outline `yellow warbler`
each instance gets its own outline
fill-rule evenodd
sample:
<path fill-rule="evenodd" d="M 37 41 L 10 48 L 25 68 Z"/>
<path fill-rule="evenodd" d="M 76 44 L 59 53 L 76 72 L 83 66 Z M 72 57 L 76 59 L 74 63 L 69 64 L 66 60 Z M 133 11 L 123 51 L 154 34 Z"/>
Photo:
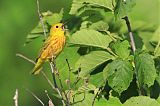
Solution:
<path fill-rule="evenodd" d="M 44 62 L 47 60 L 55 59 L 59 54 L 62 50 L 65 44 L 64 28 L 64 25 L 62 23 L 58 23 L 58 24 L 53 25 L 50 30 L 50 34 L 46 41 L 45 41 L 43 46 L 37 59 L 37 60 L 36 64 L 31 73 L 35 75 L 39 74 L 39 73 Z"/>

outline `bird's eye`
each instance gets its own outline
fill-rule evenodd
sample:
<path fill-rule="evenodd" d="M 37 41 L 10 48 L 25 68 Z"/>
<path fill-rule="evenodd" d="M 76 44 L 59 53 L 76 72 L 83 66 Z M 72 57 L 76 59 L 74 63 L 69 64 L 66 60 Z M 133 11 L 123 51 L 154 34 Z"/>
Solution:
<path fill-rule="evenodd" d="M 58 26 L 55 27 L 58 28 Z"/>

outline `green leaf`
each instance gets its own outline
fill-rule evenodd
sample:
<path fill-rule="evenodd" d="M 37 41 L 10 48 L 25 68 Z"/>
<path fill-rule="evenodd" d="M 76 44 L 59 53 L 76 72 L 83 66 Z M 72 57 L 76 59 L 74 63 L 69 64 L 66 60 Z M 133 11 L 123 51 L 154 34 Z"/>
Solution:
<path fill-rule="evenodd" d="M 112 5 L 112 0 L 73 0 L 70 12 L 70 14 L 75 14 L 79 11 L 78 10 L 85 6 L 89 6 L 98 7 L 105 8 L 111 10 L 112 10 L 113 6 Z"/>
<path fill-rule="evenodd" d="M 70 43 L 72 44 L 84 46 L 89 46 L 98 47 L 104 49 L 109 49 L 107 48 L 109 44 L 112 40 L 109 36 L 101 34 L 100 32 L 93 30 L 81 29 L 83 30 L 78 31 L 72 35 L 72 37 Z"/>
<path fill-rule="evenodd" d="M 128 15 L 128 14 L 135 5 L 135 0 L 116 0 L 116 5 L 114 13 L 116 18 L 118 17 L 123 18 L 123 17 Z"/>
<path fill-rule="evenodd" d="M 77 93 L 74 97 L 74 104 L 73 102 L 72 106 L 92 106 L 92 101 L 94 97 L 94 95 L 86 92 L 78 94 Z"/>
<path fill-rule="evenodd" d="M 96 99 L 94 103 L 94 106 L 107 106 L 108 104 L 106 99 L 104 98 L 102 98 L 98 100 Z"/>
<path fill-rule="evenodd" d="M 142 54 L 137 54 L 135 57 L 135 65 L 137 76 L 138 81 L 140 85 L 140 86 L 147 85 L 148 85 L 148 87 L 152 86 L 154 83 L 156 76 L 156 70 L 154 64 L 154 59 L 153 61 L 152 56 L 147 53 L 140 53 Z"/>
<path fill-rule="evenodd" d="M 103 76 L 103 72 L 99 72 L 99 73 L 94 74 L 90 76 L 89 81 L 89 82 L 97 87 L 97 88 L 102 87 L 105 83 Z"/>
<path fill-rule="evenodd" d="M 104 98 L 97 100 L 96 98 L 95 102 L 95 105 L 93 106 L 123 106 L 119 99 L 116 97 L 109 97 L 109 100 L 107 100 Z"/>
<path fill-rule="evenodd" d="M 113 96 L 109 97 L 109 100 L 107 102 L 108 106 L 123 106 L 119 99 L 116 97 L 111 97 Z"/>
<path fill-rule="evenodd" d="M 84 85 L 78 88 L 78 91 L 77 89 L 76 93 L 80 93 L 84 92 L 88 91 L 86 92 L 93 91 L 97 88 L 93 85 L 91 84 L 87 84 L 89 85 Z"/>
<path fill-rule="evenodd" d="M 90 27 L 89 25 L 89 29 L 93 29 L 99 31 L 107 31 L 109 27 L 107 23 L 103 21 L 99 21 L 95 23 L 93 23 Z"/>
<path fill-rule="evenodd" d="M 153 38 L 152 36 L 151 42 L 155 42 L 156 44 L 155 51 L 154 49 L 154 54 L 156 57 L 160 56 L 160 26 L 155 32 Z"/>
<path fill-rule="evenodd" d="M 151 41 L 158 42 L 160 41 L 160 25 L 154 33 L 154 36 L 152 37 Z"/>
<path fill-rule="evenodd" d="M 120 57 L 120 58 L 125 59 L 129 56 L 130 52 L 130 48 L 129 50 L 130 47 L 129 42 L 126 40 L 122 42 L 116 42 L 113 46 L 114 49 L 116 54 Z"/>
<path fill-rule="evenodd" d="M 57 23 L 61 22 L 61 21 L 63 17 L 63 12 L 64 14 L 63 9 L 60 9 L 62 10 L 58 13 L 53 13 L 49 11 L 42 13 L 43 15 L 44 20 L 51 26 Z"/>
<path fill-rule="evenodd" d="M 84 77 L 92 72 L 93 70 L 94 69 L 105 62 L 109 60 L 114 59 L 114 56 L 110 55 L 108 52 L 102 51 L 92 51 L 94 52 L 90 52 L 89 54 L 83 56 L 79 59 L 77 63 L 77 67 L 80 67 L 81 69 L 80 73 L 79 74 L 80 77 Z"/>
<path fill-rule="evenodd" d="M 125 102 L 124 105 L 125 106 L 160 106 L 160 104 L 154 99 L 148 98 L 150 97 L 143 96 L 139 96 L 137 97 L 132 97 Z"/>
<path fill-rule="evenodd" d="M 131 80 L 132 82 L 133 77 L 132 64 L 125 60 L 117 59 L 119 60 L 115 60 L 107 65 L 103 71 L 103 75 L 105 80 L 108 80 L 108 83 L 111 88 L 115 91 L 119 93 L 119 94 L 125 90 L 129 87 Z"/>
<path fill-rule="evenodd" d="M 44 38 L 44 30 L 42 26 L 42 24 L 40 21 L 37 26 L 28 34 L 26 38 L 26 42 L 24 43 L 29 43 L 30 42 L 34 39 L 39 38 L 37 37 L 43 36 Z M 45 26 L 46 33 L 48 33 L 49 32 L 48 27 L 46 24 L 44 24 Z"/>
<path fill-rule="evenodd" d="M 160 105 L 160 95 L 157 99 L 157 101 Z"/>
<path fill-rule="evenodd" d="M 77 54 L 78 48 L 76 47 L 69 47 L 65 46 L 65 47 L 61 54 L 57 57 L 56 61 L 56 65 L 60 73 L 60 75 L 63 85 L 65 85 L 64 88 L 68 89 L 68 87 L 65 82 L 66 80 L 67 78 L 68 80 L 68 75 L 69 71 L 68 66 L 66 60 L 67 58 L 71 69 L 74 70 L 75 63 L 79 58 L 80 57 L 78 53 Z M 73 84 L 76 78 L 76 75 L 72 73 L 70 73 L 71 85 Z"/>
<path fill-rule="evenodd" d="M 159 73 L 156 78 L 157 83 L 158 81 L 159 87 L 160 85 L 160 73 Z"/>
<path fill-rule="evenodd" d="M 49 28 L 48 23 L 51 27 L 53 24 L 59 23 L 62 19 L 63 15 L 63 9 L 59 12 L 61 13 L 53 13 L 49 11 L 45 12 L 42 13 L 43 17 L 44 27 L 47 34 L 49 33 Z M 43 26 L 41 21 L 39 21 L 38 25 L 27 35 L 26 42 L 27 43 L 31 42 L 32 40 L 37 38 L 41 36 L 44 36 L 44 31 Z"/>

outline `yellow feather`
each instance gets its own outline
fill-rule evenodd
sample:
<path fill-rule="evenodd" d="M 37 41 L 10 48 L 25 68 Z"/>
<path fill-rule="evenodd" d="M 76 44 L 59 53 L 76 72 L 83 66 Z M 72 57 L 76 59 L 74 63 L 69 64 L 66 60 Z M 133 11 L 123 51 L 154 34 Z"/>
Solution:
<path fill-rule="evenodd" d="M 40 53 L 38 57 L 38 60 L 36 64 L 31 73 L 35 75 L 37 75 L 41 70 L 43 64 L 47 59 L 51 59 L 53 57 L 57 57 L 62 50 L 65 44 L 64 28 L 62 23 L 58 23 L 51 27 L 50 34 L 50 35 L 46 41 L 45 42 L 42 49 L 41 49 Z"/>

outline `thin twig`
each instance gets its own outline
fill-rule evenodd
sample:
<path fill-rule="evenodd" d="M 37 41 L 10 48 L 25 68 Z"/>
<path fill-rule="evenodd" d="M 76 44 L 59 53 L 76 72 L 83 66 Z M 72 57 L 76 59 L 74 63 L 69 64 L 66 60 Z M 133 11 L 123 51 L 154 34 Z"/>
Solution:
<path fill-rule="evenodd" d="M 135 54 L 136 48 L 134 39 L 131 27 L 130 22 L 128 16 L 123 17 L 125 18 L 121 18 L 125 20 L 127 26 L 130 39 L 131 43 L 131 46 L 134 54 Z M 136 82 L 139 90 L 138 91 L 139 95 L 143 95 L 143 91 L 144 92 L 142 87 L 140 87 L 140 85 L 138 81 L 138 79 Z M 135 70 L 135 74 L 137 78 L 137 74 Z"/>
<path fill-rule="evenodd" d="M 27 57 L 19 53 L 17 53 L 16 56 L 20 57 L 30 62 L 31 64 L 32 62 L 35 66 L 36 63 L 31 59 L 30 59 Z"/>
<path fill-rule="evenodd" d="M 64 95 L 66 99 L 68 105 L 69 100 L 68 102 L 68 98 L 67 95 L 64 89 L 63 88 L 62 82 L 60 76 L 59 77 L 59 72 L 56 66 L 56 63 L 54 59 L 51 59 L 54 61 L 52 62 L 51 63 L 53 70 L 55 70 L 53 73 L 56 75 L 59 81 L 62 92 Z M 54 79 L 54 78 L 53 77 L 53 79 Z M 56 81 L 56 80 L 55 79 L 55 81 Z"/>
<path fill-rule="evenodd" d="M 43 18 L 40 12 L 39 0 L 37 0 L 37 10 L 39 17 L 40 20 L 42 25 L 45 38 L 45 40 L 47 36 L 45 27 L 44 23 Z"/>
<path fill-rule="evenodd" d="M 15 94 L 13 98 L 14 102 L 15 102 L 15 106 L 18 106 L 18 89 L 16 89 Z"/>
<path fill-rule="evenodd" d="M 66 60 L 68 67 L 68 82 L 67 80 L 68 90 L 69 90 L 67 95 L 68 95 L 67 99 L 68 97 L 68 106 L 70 106 L 70 93 L 71 87 L 70 80 L 70 76 L 71 68 L 69 64 L 68 59 L 66 59 Z"/>
<path fill-rule="evenodd" d="M 92 106 L 94 106 L 94 103 L 96 98 L 100 92 L 100 88 L 99 88 L 96 94 L 93 99 L 92 104 Z"/>
<path fill-rule="evenodd" d="M 55 72 L 54 74 L 55 69 L 54 71 L 55 67 L 54 65 L 51 61 L 50 64 L 52 75 L 55 88 L 57 90 L 58 94 L 61 98 L 62 104 L 65 105 L 65 103 L 62 95 L 58 87 L 55 77 Z"/>
<path fill-rule="evenodd" d="M 45 73 L 42 71 L 41 72 L 42 74 L 49 84 L 52 88 L 54 90 L 57 92 L 57 91 L 52 83 Z"/>
<path fill-rule="evenodd" d="M 159 46 L 160 48 L 160 40 L 159 40 L 157 45 L 156 46 L 154 51 L 154 55 L 156 55 L 156 51 L 157 53 Z"/>
<path fill-rule="evenodd" d="M 57 91 L 47 76 L 42 70 L 41 72 L 43 76 L 47 81 L 52 88 L 54 90 L 58 93 Z M 32 62 L 35 66 L 36 63 L 32 60 L 25 56 L 19 53 L 17 53 L 16 56 L 20 57 L 30 62 L 31 64 Z"/>
<path fill-rule="evenodd" d="M 128 16 L 123 17 L 125 18 L 121 18 L 125 20 L 127 26 L 130 39 L 131 43 L 131 46 L 134 54 L 135 54 L 136 48 L 134 39 L 133 34 L 131 28 L 130 22 L 128 18 Z"/>
<path fill-rule="evenodd" d="M 44 104 L 41 99 L 36 96 L 33 92 L 28 89 L 25 90 L 27 91 L 37 100 L 41 103 L 41 105 L 45 106 L 44 105 Z"/>
<path fill-rule="evenodd" d="M 48 104 L 50 105 L 48 106 L 54 106 L 54 105 L 51 99 L 48 94 L 47 90 L 45 90 L 45 92 L 49 100 Z"/>

